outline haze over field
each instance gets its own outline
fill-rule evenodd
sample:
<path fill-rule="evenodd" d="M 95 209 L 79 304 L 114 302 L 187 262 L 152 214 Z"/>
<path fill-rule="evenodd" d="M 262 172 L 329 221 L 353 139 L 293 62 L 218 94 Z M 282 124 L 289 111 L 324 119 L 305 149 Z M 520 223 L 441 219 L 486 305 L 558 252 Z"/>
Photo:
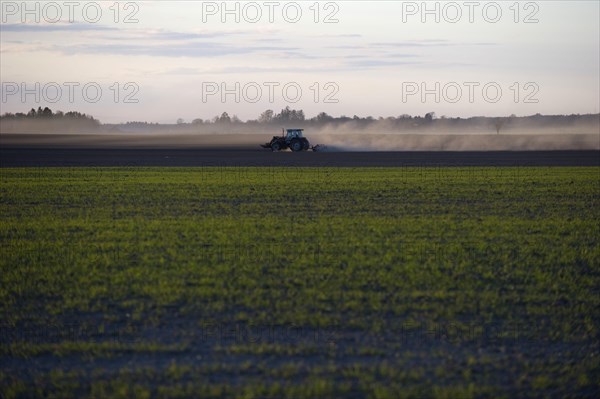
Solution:
<path fill-rule="evenodd" d="M 430 113 L 425 118 L 407 116 L 377 120 L 362 118 L 334 118 L 324 114 L 309 120 L 294 117 L 298 112 L 288 108 L 277 114 L 270 114 L 269 120 L 264 120 L 264 114 L 257 120 L 244 123 L 221 118 L 211 121 L 166 125 L 142 123 L 113 124 L 103 125 L 91 118 L 79 115 L 75 118 L 54 117 L 50 110 L 40 116 L 27 114 L 0 117 L 0 144 L 7 146 L 28 146 L 98 148 L 209 148 L 259 150 L 259 145 L 270 141 L 274 135 L 279 135 L 284 126 L 304 129 L 305 135 L 313 146 L 319 144 L 320 151 L 479 151 L 600 150 L 600 115 L 541 116 L 496 118 L 434 119 Z"/>

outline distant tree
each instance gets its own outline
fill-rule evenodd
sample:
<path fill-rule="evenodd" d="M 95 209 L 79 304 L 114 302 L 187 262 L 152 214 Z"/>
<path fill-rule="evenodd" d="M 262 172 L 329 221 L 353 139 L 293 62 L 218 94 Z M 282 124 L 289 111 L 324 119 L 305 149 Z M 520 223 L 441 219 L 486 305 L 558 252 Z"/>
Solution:
<path fill-rule="evenodd" d="M 203 119 L 199 118 L 197 118 L 192 121 L 192 124 L 196 125 L 203 124 Z"/>
<path fill-rule="evenodd" d="M 295 110 L 291 109 L 287 105 L 286 108 L 281 110 L 279 114 L 273 117 L 273 121 L 274 120 L 281 122 L 286 122 L 305 121 L 305 116 L 303 110 Z"/>
<path fill-rule="evenodd" d="M 274 111 L 270 109 L 269 109 L 265 111 L 259 116 L 258 122 L 261 123 L 269 123 L 273 121 L 274 113 Z"/>
<path fill-rule="evenodd" d="M 324 112 L 322 112 L 318 114 L 315 119 L 317 123 L 325 123 L 333 121 L 334 119 L 333 117 Z"/>
<path fill-rule="evenodd" d="M 242 123 L 241 119 L 236 115 L 234 114 L 231 118 L 231 122 L 234 123 Z"/>
<path fill-rule="evenodd" d="M 504 124 L 504 120 L 500 118 L 496 118 L 494 121 L 494 124 L 497 134 L 499 134 L 501 129 L 502 128 Z"/>
<path fill-rule="evenodd" d="M 430 112 L 425 115 L 425 121 L 429 123 L 432 122 L 435 117 L 435 112 Z"/>
<path fill-rule="evenodd" d="M 178 118 L 176 122 L 179 125 L 186 123 L 185 122 L 183 118 Z"/>
<path fill-rule="evenodd" d="M 281 122 L 286 122 L 291 120 L 291 117 L 292 111 L 289 106 L 286 106 L 286 108 L 281 110 L 281 112 L 274 118 L 277 120 Z"/>
<path fill-rule="evenodd" d="M 289 106 L 286 106 L 286 108 L 281 110 L 281 111 L 276 117 L 277 120 L 285 122 L 290 120 L 291 110 Z"/>
<path fill-rule="evenodd" d="M 231 119 L 227 112 L 223 112 L 219 118 L 218 116 L 218 123 L 230 123 L 231 121 Z"/>

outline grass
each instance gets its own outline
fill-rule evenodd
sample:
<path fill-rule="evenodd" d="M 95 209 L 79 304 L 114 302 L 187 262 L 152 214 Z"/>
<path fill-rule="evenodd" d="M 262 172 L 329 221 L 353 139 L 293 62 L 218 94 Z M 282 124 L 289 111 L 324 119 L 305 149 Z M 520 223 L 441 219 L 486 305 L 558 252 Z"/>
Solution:
<path fill-rule="evenodd" d="M 600 168 L 229 168 L 74 168 L 0 169 L 0 233 L 1 397 L 63 396 L 94 397 L 304 397 L 327 396 L 388 397 L 551 396 L 593 396 L 600 391 L 599 337 L 600 317 Z"/>

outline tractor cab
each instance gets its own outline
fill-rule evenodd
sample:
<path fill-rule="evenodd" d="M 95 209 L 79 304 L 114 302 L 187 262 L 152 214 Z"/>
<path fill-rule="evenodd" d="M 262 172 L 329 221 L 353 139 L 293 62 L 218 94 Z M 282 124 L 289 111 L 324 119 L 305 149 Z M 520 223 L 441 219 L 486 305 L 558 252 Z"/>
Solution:
<path fill-rule="evenodd" d="M 285 139 L 287 143 L 291 142 L 291 141 L 296 138 L 301 140 L 302 136 L 303 129 L 287 129 Z"/>

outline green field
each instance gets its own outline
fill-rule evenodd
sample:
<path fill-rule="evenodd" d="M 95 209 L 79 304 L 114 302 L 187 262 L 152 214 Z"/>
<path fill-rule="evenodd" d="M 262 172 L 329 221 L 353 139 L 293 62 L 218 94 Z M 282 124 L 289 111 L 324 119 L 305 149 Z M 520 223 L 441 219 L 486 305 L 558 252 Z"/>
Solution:
<path fill-rule="evenodd" d="M 276 398 L 351 397 L 597 397 L 600 391 L 600 168 L 204 168 L 78 168 L 0 169 L 0 397 L 140 397 L 272 397 Z"/>

